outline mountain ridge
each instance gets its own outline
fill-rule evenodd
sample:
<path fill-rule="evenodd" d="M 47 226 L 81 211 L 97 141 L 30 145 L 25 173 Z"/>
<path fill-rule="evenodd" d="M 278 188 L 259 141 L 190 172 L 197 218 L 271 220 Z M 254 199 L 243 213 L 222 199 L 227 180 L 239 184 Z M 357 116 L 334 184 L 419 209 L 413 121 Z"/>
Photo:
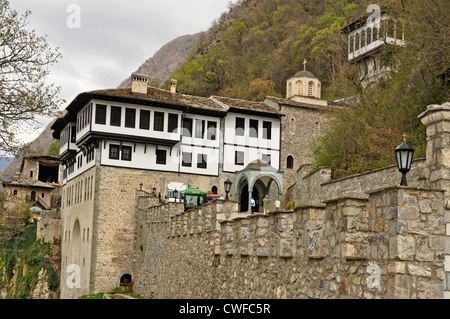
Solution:
<path fill-rule="evenodd" d="M 151 85 L 160 86 L 169 79 L 170 75 L 178 66 L 184 62 L 195 41 L 200 37 L 203 32 L 180 36 L 169 42 L 163 46 L 150 58 L 145 61 L 134 73 L 137 73 L 149 76 L 152 80 Z M 51 127 L 56 119 L 55 117 L 45 128 L 39 136 L 25 146 L 27 150 L 23 153 L 27 155 L 46 155 L 50 146 L 53 142 Z M 2 166 L 0 170 L 0 181 L 8 181 L 20 168 L 23 155 L 9 160 L 9 164 L 4 167 Z M 118 88 L 126 88 L 131 87 L 131 76 L 121 82 Z M 0 190 L 3 188 L 0 182 Z"/>
<path fill-rule="evenodd" d="M 204 32 L 199 32 L 199 33 L 180 36 L 169 42 L 163 46 L 150 58 L 145 61 L 134 73 L 145 75 L 152 79 L 151 85 L 156 86 L 161 86 L 168 80 L 170 76 L 177 67 L 187 60 L 186 58 L 194 43 L 200 36 Z M 131 77 L 129 77 L 122 81 L 118 87 L 119 88 L 131 88 Z"/>

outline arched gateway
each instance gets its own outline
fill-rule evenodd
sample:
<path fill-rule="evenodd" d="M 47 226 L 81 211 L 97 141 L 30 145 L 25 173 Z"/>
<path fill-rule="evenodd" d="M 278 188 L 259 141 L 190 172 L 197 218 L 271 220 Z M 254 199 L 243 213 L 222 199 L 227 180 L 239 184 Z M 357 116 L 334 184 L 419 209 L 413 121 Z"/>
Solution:
<path fill-rule="evenodd" d="M 271 200 L 271 204 L 273 209 L 273 204 L 277 198 L 281 200 L 282 192 L 283 188 L 282 184 L 283 176 L 283 172 L 275 169 L 266 162 L 259 160 L 257 160 L 250 163 L 242 170 L 236 173 L 236 187 L 235 191 L 240 203 L 239 206 L 239 211 L 251 213 L 251 199 L 254 198 L 256 205 L 256 212 L 263 212 L 262 200 L 267 194 Z"/>

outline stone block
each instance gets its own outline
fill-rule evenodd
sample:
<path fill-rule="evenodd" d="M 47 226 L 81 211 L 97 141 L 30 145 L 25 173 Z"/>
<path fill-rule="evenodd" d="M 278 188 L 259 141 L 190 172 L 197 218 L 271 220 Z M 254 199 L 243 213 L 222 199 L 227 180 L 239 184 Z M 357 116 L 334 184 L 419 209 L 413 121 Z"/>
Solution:
<path fill-rule="evenodd" d="M 388 282 L 388 298 L 393 299 L 410 299 L 411 295 L 411 292 L 412 280 L 410 276 L 404 275 L 399 275 L 397 274 L 390 278 Z"/>
<path fill-rule="evenodd" d="M 422 213 L 427 214 L 432 213 L 432 211 L 433 211 L 429 202 L 427 201 L 420 201 L 419 206 L 421 214 Z"/>
<path fill-rule="evenodd" d="M 412 264 L 408 264 L 408 273 L 413 276 L 428 277 L 428 278 L 432 276 L 431 269 L 430 267 L 417 265 Z"/>
<path fill-rule="evenodd" d="M 428 279 L 423 279 L 425 280 L 418 280 L 417 285 L 417 298 L 420 299 L 442 299 L 444 296 L 444 283 L 442 282 L 433 282 Z"/>
<path fill-rule="evenodd" d="M 406 273 L 406 269 L 405 262 L 393 262 L 388 265 L 388 273 L 399 274 L 404 274 Z"/>
<path fill-rule="evenodd" d="M 260 257 L 265 257 L 269 256 L 270 251 L 269 248 L 263 247 L 259 248 L 257 248 L 256 251 L 256 255 Z"/>
<path fill-rule="evenodd" d="M 258 228 L 256 231 L 255 235 L 257 238 L 262 237 L 263 237 L 267 236 L 268 232 L 268 229 L 266 228 Z"/>
<path fill-rule="evenodd" d="M 400 235 L 390 239 L 389 246 L 389 259 L 393 259 L 397 258 L 401 260 L 414 260 L 415 249 L 416 245 L 414 237 L 409 235 L 405 236 Z"/>
<path fill-rule="evenodd" d="M 360 207 L 355 207 L 349 206 L 351 207 L 344 207 L 342 208 L 342 212 L 343 216 L 356 216 L 360 215 L 363 211 L 364 210 Z"/>
<path fill-rule="evenodd" d="M 401 220 L 414 220 L 418 219 L 419 215 L 419 207 L 417 206 L 401 206 L 400 208 L 399 206 L 395 212 L 394 218 Z"/>
<path fill-rule="evenodd" d="M 279 251 L 279 255 L 282 257 L 292 257 L 292 245 L 290 241 L 282 240 L 280 240 Z"/>
<path fill-rule="evenodd" d="M 445 237 L 441 236 L 437 237 L 432 237 L 430 240 L 430 246 L 432 249 L 436 249 L 437 251 L 441 251 L 443 252 L 445 248 Z"/>
<path fill-rule="evenodd" d="M 418 261 L 433 261 L 435 256 L 435 252 L 428 247 L 426 243 L 417 247 L 416 258 L 414 258 Z"/>
<path fill-rule="evenodd" d="M 262 217 L 262 216 L 257 219 L 257 227 L 268 227 L 269 223 L 268 219 L 266 218 L 268 217 Z"/>
<path fill-rule="evenodd" d="M 367 259 L 368 257 L 368 245 L 362 244 L 355 244 L 343 243 L 341 247 L 341 255 L 343 258 L 352 259 Z"/>

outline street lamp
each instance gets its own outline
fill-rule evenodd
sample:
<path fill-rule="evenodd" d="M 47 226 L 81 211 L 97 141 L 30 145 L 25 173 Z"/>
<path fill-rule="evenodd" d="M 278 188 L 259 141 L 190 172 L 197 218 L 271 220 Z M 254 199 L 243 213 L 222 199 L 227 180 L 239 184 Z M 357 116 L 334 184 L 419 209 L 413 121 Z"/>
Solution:
<path fill-rule="evenodd" d="M 404 140 L 395 150 L 398 170 L 402 173 L 402 177 L 400 186 L 407 186 L 406 174 L 408 173 L 411 167 L 412 160 L 413 156 L 415 150 L 406 143 L 406 134 L 403 135 L 404 139 Z"/>
<path fill-rule="evenodd" d="M 178 190 L 175 189 L 173 192 L 173 194 L 175 198 L 175 202 L 177 202 L 178 194 L 179 194 Z"/>
<path fill-rule="evenodd" d="M 224 187 L 226 194 L 226 198 L 224 199 L 228 200 L 228 193 L 230 192 L 232 183 L 229 179 L 228 177 L 227 179 L 224 183 Z"/>

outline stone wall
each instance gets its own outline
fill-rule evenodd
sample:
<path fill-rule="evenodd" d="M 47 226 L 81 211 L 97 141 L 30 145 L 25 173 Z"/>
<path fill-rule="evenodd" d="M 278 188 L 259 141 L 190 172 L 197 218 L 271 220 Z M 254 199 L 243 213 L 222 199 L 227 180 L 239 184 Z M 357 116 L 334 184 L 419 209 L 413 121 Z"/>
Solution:
<path fill-rule="evenodd" d="M 326 167 L 310 173 L 308 165 L 298 169 L 298 183 L 287 192 L 297 206 L 294 210 L 274 212 L 268 214 L 238 215 L 236 202 L 219 201 L 185 212 L 179 204 L 164 205 L 150 208 L 145 198 L 137 211 L 138 226 L 136 233 L 137 243 L 142 243 L 136 248 L 137 260 L 135 266 L 136 290 L 144 296 L 159 298 L 361 298 L 365 299 L 390 298 L 401 299 L 448 298 L 449 285 L 446 277 L 450 277 L 450 206 L 449 202 L 450 168 L 450 105 L 431 106 L 420 116 L 427 129 L 427 158 L 414 161 L 412 170 L 408 175 L 408 187 L 397 186 L 401 177 L 395 166 L 331 182 L 331 171 Z"/>
<path fill-rule="evenodd" d="M 158 298 L 432 298 L 443 298 L 444 254 L 445 233 L 444 224 L 444 192 L 436 190 L 401 187 L 395 187 L 371 193 L 368 198 L 353 198 L 345 197 L 330 201 L 321 206 L 298 207 L 293 211 L 286 211 L 240 216 L 234 213 L 237 203 L 220 201 L 185 212 L 176 203 L 137 211 L 139 223 L 137 242 L 141 245 L 137 253 L 135 291 L 144 296 Z"/>
<path fill-rule="evenodd" d="M 233 201 L 216 200 L 213 204 L 207 204 L 201 207 L 184 212 L 183 203 L 170 203 L 147 208 L 145 199 L 137 210 L 136 255 L 136 264 L 134 276 L 135 292 L 147 297 L 162 298 L 214 298 L 215 285 L 213 273 L 217 263 L 216 249 L 220 249 L 219 244 L 218 221 L 237 216 L 238 203 Z"/>
<path fill-rule="evenodd" d="M 301 205 L 319 205 L 327 200 L 344 196 L 368 197 L 368 192 L 372 190 L 390 187 L 400 184 L 401 175 L 396 166 L 390 166 L 380 169 L 336 180 L 331 180 L 331 169 L 327 167 L 320 168 L 311 172 L 310 165 L 303 165 L 297 172 L 297 182 L 288 190 L 288 200 Z M 429 180 L 430 173 L 426 163 L 425 159 L 417 159 L 413 161 L 411 169 L 407 176 L 408 186 L 423 187 L 427 188 L 431 187 Z"/>
<path fill-rule="evenodd" d="M 61 234 L 62 227 L 61 218 L 59 210 L 55 211 L 46 211 L 42 210 L 40 214 L 40 218 L 38 219 L 37 226 L 37 238 L 42 240 L 46 242 L 52 243 L 56 241 L 60 241 L 62 237 Z"/>
<path fill-rule="evenodd" d="M 281 118 L 281 127 L 282 131 L 281 138 L 280 170 L 284 171 L 283 178 L 283 186 L 284 184 L 283 194 L 285 194 L 287 188 L 296 182 L 297 177 L 296 170 L 303 165 L 311 163 L 311 159 L 309 150 L 310 146 L 314 139 L 324 134 L 328 128 L 332 115 L 331 111 L 329 107 L 319 105 L 313 106 L 304 106 L 281 104 L 281 112 L 286 115 Z M 293 168 L 287 168 L 287 156 L 293 156 Z M 284 208 L 288 201 L 286 196 L 283 196 L 282 201 Z"/>

